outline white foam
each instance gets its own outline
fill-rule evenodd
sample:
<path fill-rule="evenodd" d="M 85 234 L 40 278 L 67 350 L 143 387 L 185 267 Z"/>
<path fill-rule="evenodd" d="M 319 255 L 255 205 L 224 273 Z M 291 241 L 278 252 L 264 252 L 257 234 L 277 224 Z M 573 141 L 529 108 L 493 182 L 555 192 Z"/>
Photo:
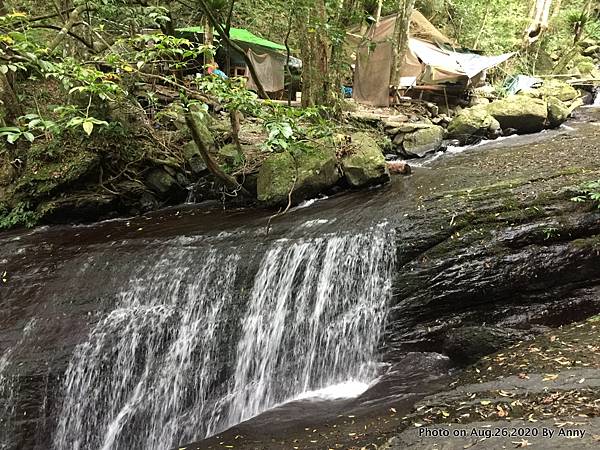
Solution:
<path fill-rule="evenodd" d="M 317 390 L 305 392 L 296 397 L 294 400 L 316 399 L 321 400 L 332 400 L 348 398 L 355 398 L 359 396 L 369 388 L 370 384 L 354 380 L 350 380 L 345 382 L 333 385 Z"/>

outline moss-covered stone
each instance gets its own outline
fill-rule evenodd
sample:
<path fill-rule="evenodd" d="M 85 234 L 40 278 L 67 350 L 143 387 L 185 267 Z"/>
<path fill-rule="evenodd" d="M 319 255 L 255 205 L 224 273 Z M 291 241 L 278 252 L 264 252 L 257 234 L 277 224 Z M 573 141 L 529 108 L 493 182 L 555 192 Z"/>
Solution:
<path fill-rule="evenodd" d="M 341 164 L 344 176 L 349 185 L 353 187 L 360 187 L 387 182 L 390 178 L 389 171 L 380 147 L 372 137 L 366 133 L 356 133 L 351 136 L 353 147 L 353 151 L 341 160 Z"/>
<path fill-rule="evenodd" d="M 146 180 L 146 184 L 150 187 L 156 192 L 161 195 L 166 195 L 178 184 L 175 178 L 165 170 L 161 169 L 154 169 L 147 175 Z"/>
<path fill-rule="evenodd" d="M 474 137 L 483 137 L 493 122 L 494 118 L 485 110 L 488 105 L 481 105 L 464 110 L 451 121 L 448 127 L 448 134 L 450 139 L 457 139 L 463 144 L 471 142 Z"/>
<path fill-rule="evenodd" d="M 547 97 L 548 111 L 548 122 L 551 127 L 557 127 L 561 124 L 566 121 L 569 116 L 571 111 L 568 105 L 564 103 L 556 97 Z"/>
<path fill-rule="evenodd" d="M 12 190 L 15 198 L 19 201 L 26 197 L 42 197 L 47 196 L 59 189 L 81 179 L 95 170 L 99 164 L 99 155 L 83 150 L 76 152 L 64 153 L 59 161 L 46 162 L 40 161 L 28 161 L 25 171 L 21 175 L 16 181 Z"/>
<path fill-rule="evenodd" d="M 546 101 L 539 99 L 523 95 L 512 95 L 503 99 L 492 102 L 486 107 L 486 111 L 498 121 L 503 129 L 514 129 L 521 133 L 531 133 L 541 131 L 545 127 L 548 115 L 548 107 Z"/>
<path fill-rule="evenodd" d="M 429 126 L 418 129 L 404 136 L 403 143 L 403 148 L 405 153 L 410 156 L 423 157 L 425 154 L 439 150 L 441 148 L 444 136 L 444 130 L 441 126 L 434 125 Z"/>
<path fill-rule="evenodd" d="M 543 98 L 554 97 L 564 102 L 573 101 L 579 97 L 579 92 L 575 88 L 568 84 L 560 80 L 556 79 L 547 79 L 538 90 Z"/>
<path fill-rule="evenodd" d="M 288 152 L 281 152 L 272 155 L 266 159 L 260 169 L 257 180 L 257 200 L 267 203 L 276 203 L 283 202 L 293 187 L 296 174 L 296 165 L 293 156 Z"/>
<path fill-rule="evenodd" d="M 190 167 L 193 173 L 197 175 L 202 173 L 206 171 L 207 167 L 195 142 L 189 141 L 183 148 L 183 155 L 187 163 Z"/>
<path fill-rule="evenodd" d="M 289 151 L 273 154 L 265 160 L 259 171 L 257 182 L 257 196 L 259 201 L 269 204 L 283 204 L 287 202 L 291 190 L 292 192 L 292 201 L 297 202 L 316 195 L 331 187 L 337 183 L 340 177 L 337 167 L 337 163 L 333 143 L 329 141 L 323 141 L 321 145 L 309 145 L 295 146 Z"/>

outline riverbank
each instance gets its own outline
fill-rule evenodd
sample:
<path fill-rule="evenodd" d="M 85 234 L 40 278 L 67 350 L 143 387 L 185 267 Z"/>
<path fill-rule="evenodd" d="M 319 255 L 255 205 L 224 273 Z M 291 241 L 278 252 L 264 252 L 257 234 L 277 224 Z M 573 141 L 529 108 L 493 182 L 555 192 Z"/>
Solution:
<path fill-rule="evenodd" d="M 308 448 L 361 448 L 374 445 L 380 446 L 412 424 L 413 403 L 435 390 L 447 390 L 455 380 L 446 378 L 452 365 L 458 367 L 521 341 L 552 339 L 557 325 L 580 321 L 600 311 L 600 282 L 598 240 L 600 232 L 600 213 L 590 206 L 582 206 L 570 200 L 580 183 L 599 177 L 598 110 L 581 110 L 575 121 L 558 131 L 489 144 L 455 155 L 445 155 L 414 171 L 413 177 L 395 188 L 396 202 L 390 202 L 390 192 L 379 193 L 367 201 L 368 207 L 391 218 L 393 209 L 404 215 L 404 223 L 397 222 L 399 264 L 392 310 L 386 333 L 387 360 L 396 361 L 408 357 L 405 352 L 439 352 L 452 356 L 454 363 L 432 365 L 423 384 L 400 381 L 384 383 L 352 401 L 341 401 L 325 414 L 318 400 L 281 407 L 189 448 Z M 527 369 L 533 373 L 552 370 L 561 365 L 556 363 L 555 367 Z M 399 192 L 417 201 L 411 206 L 401 199 Z M 418 359 L 399 367 L 419 367 Z M 367 413 L 361 408 L 361 404 L 371 404 Z M 401 386 L 398 392 L 389 387 L 394 385 Z M 410 368 L 403 373 L 410 379 Z M 377 202 L 385 196 L 386 204 Z"/>
<path fill-rule="evenodd" d="M 296 403 L 271 410 L 229 431 L 227 445 L 241 446 L 239 435 L 253 437 L 246 448 L 265 448 L 282 440 L 289 449 L 290 437 L 301 439 L 305 448 L 323 448 L 323 442 L 345 446 L 352 445 L 394 435 L 403 416 L 408 416 L 415 401 L 445 387 L 447 373 L 468 353 L 484 356 L 562 323 L 581 320 L 600 312 L 598 236 L 600 232 L 600 214 L 592 204 L 570 201 L 582 183 L 599 178 L 598 109 L 583 109 L 566 127 L 536 135 L 518 136 L 430 159 L 409 177 L 396 177 L 384 187 L 343 193 L 290 209 L 286 215 L 270 220 L 270 210 L 222 209 L 219 204 L 168 209 L 127 220 L 115 220 L 87 226 L 58 226 L 1 233 L 0 273 L 4 274 L 0 290 L 3 301 L 0 337 L 3 347 L 12 350 L 2 375 L 18 386 L 12 444 L 20 448 L 35 448 L 34 442 L 51 443 L 64 399 L 63 381 L 78 345 L 106 334 L 92 332 L 119 307 L 124 289 L 135 298 L 137 289 L 156 289 L 138 299 L 142 305 L 131 309 L 130 320 L 142 321 L 155 309 L 143 307 L 148 300 L 168 304 L 172 300 L 170 280 L 188 274 L 182 288 L 206 271 L 205 253 L 211 249 L 223 258 L 237 254 L 234 303 L 212 322 L 229 330 L 216 335 L 227 340 L 218 348 L 235 349 L 241 329 L 240 313 L 250 307 L 248 295 L 266 253 L 282 248 L 311 248 L 326 245 L 339 252 L 341 242 L 355 243 L 345 255 L 360 262 L 366 236 L 377 232 L 379 247 L 395 254 L 386 324 L 379 351 L 386 375 L 360 396 L 334 401 Z M 211 369 L 214 383 L 206 387 L 209 402 L 221 398 L 237 359 L 229 352 L 219 352 Z M 159 366 L 152 374 L 178 375 L 178 366 L 162 365 L 164 354 L 148 349 L 157 356 L 148 362 Z M 87 439 L 95 439 L 96 421 L 71 412 L 72 420 L 86 420 Z M 120 435 L 124 442 L 141 442 L 151 434 L 137 435 L 134 431 Z M 83 359 L 95 370 L 113 370 L 98 358 Z M 174 334 L 169 318 L 159 330 L 167 343 Z M 98 385 L 109 391 L 98 402 L 131 392 Z M 69 399 L 72 405 L 90 406 L 89 415 L 101 413 L 73 394 Z M 148 394 L 149 407 L 162 412 L 155 397 Z M 124 349 L 107 346 L 106 352 L 116 358 Z M 184 307 L 171 309 L 177 324 Z M 195 380 L 195 372 L 184 371 L 187 380 Z M 199 329 L 211 331 L 199 317 Z M 136 376 L 134 372 L 124 371 L 119 376 Z M 143 407 L 136 407 L 136 414 L 144 415 Z M 219 434 L 211 442 L 220 446 Z"/>
<path fill-rule="evenodd" d="M 385 111 L 369 112 L 353 103 L 345 104 L 350 111 L 333 119 L 323 111 L 296 111 L 265 103 L 260 107 L 277 112 L 277 123 L 258 117 L 238 117 L 234 133 L 230 115 L 215 103 L 191 113 L 190 121 L 199 132 L 193 138 L 181 108 L 174 103 L 164 105 L 166 111 L 155 123 L 141 122 L 132 113 L 115 115 L 112 126 L 100 129 L 90 136 L 72 130 L 31 143 L 21 140 L 0 155 L 0 229 L 40 224 L 85 223 L 120 217 L 140 215 L 166 207 L 206 201 L 219 201 L 225 208 L 258 207 L 279 211 L 309 200 L 351 190 L 369 189 L 389 182 L 391 174 L 410 175 L 410 162 L 449 148 L 521 133 L 532 133 L 559 127 L 581 103 L 580 97 L 590 94 L 559 81 L 547 81 L 540 88 L 503 98 L 472 97 L 473 107 L 449 109 L 442 113 L 436 104 L 411 100 Z M 199 151 L 204 147 L 223 174 L 218 177 Z M 194 139 L 203 140 L 199 148 Z"/>

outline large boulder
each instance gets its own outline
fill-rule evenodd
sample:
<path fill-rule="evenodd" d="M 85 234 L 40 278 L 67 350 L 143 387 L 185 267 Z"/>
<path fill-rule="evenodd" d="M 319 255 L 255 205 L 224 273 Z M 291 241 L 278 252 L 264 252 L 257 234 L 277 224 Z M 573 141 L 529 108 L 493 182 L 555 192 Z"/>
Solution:
<path fill-rule="evenodd" d="M 290 191 L 292 191 L 292 201 L 296 203 L 304 199 L 315 196 L 335 185 L 340 179 L 334 147 L 332 142 L 324 141 L 319 145 L 310 145 L 294 146 L 291 150 L 273 154 L 265 160 L 259 171 L 257 181 L 257 196 L 259 201 L 272 205 L 287 203 Z"/>
<path fill-rule="evenodd" d="M 532 133 L 540 131 L 545 127 L 548 116 L 548 108 L 547 104 L 544 100 L 522 95 L 512 95 L 503 99 L 492 102 L 486 108 L 487 112 L 497 120 L 503 129 L 514 129 L 521 133 Z"/>
<path fill-rule="evenodd" d="M 353 148 L 352 152 L 347 155 L 342 159 L 341 164 L 345 179 L 351 187 L 361 187 L 386 182 L 390 180 L 390 176 L 385 159 L 380 147 L 374 139 L 366 133 L 356 133 L 351 136 L 351 140 Z"/>
<path fill-rule="evenodd" d="M 461 144 L 467 144 L 477 140 L 487 135 L 489 129 L 494 123 L 494 118 L 488 113 L 487 109 L 488 105 L 482 105 L 463 110 L 460 114 L 453 118 L 448 127 L 448 138 L 459 140 Z"/>

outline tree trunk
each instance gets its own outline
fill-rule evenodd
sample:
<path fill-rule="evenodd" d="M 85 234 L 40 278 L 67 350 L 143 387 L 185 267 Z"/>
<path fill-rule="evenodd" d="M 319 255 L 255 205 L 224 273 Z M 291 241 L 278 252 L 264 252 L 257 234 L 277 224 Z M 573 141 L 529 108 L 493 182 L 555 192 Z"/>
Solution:
<path fill-rule="evenodd" d="M 378 3 L 375 18 L 375 24 L 378 25 L 380 21 L 381 17 L 383 2 L 383 0 L 378 0 Z"/>
<path fill-rule="evenodd" d="M 257 87 L 258 93 L 262 98 L 270 98 L 264 89 L 255 69 L 254 65 L 251 60 L 243 49 L 233 41 L 230 38 L 228 33 L 223 27 L 218 18 L 213 15 L 212 11 L 208 6 L 205 0 L 199 0 L 199 3 L 203 10 L 203 11 L 213 27 L 226 42 L 232 48 L 242 55 Z"/>
<path fill-rule="evenodd" d="M 303 57 L 302 86 L 302 106 L 307 107 L 317 105 L 328 105 L 332 100 L 329 82 L 329 56 L 328 41 L 324 30 L 327 23 L 326 9 L 324 0 L 316 0 L 315 4 L 307 7 L 308 14 L 299 14 L 301 22 L 299 29 L 302 59 Z"/>
<path fill-rule="evenodd" d="M 249 192 L 244 187 L 238 183 L 236 179 L 223 171 L 219 165 L 210 154 L 209 147 L 202 137 L 202 133 L 192 115 L 192 111 L 187 111 L 185 115 L 186 124 L 190 130 L 193 139 L 198 148 L 205 163 L 209 171 L 217 178 L 222 181 L 227 188 L 237 191 L 246 196 L 251 196 Z"/>
<path fill-rule="evenodd" d="M 394 29 L 393 38 L 392 65 L 390 77 L 390 84 L 394 90 L 399 87 L 402 67 L 408 47 L 411 16 L 414 8 L 415 0 L 398 0 L 398 14 Z"/>
<path fill-rule="evenodd" d="M 524 39 L 524 47 L 526 47 L 537 41 L 548 28 L 550 13 L 552 6 L 552 0 L 534 0 L 531 17 L 531 22 L 528 28 L 526 29 Z"/>
<path fill-rule="evenodd" d="M 213 45 L 214 35 L 214 31 L 209 19 L 205 16 L 204 23 L 204 45 L 211 46 Z M 206 54 L 205 59 L 205 64 L 210 64 L 214 63 L 214 56 L 211 51 L 211 53 Z"/>
<path fill-rule="evenodd" d="M 79 21 L 81 14 L 87 11 L 96 10 L 95 6 L 86 4 L 82 4 L 76 8 L 72 11 L 67 22 L 48 47 L 48 53 L 53 53 L 56 49 L 64 39 L 71 31 L 75 24 Z"/>
<path fill-rule="evenodd" d="M 344 77 L 348 69 L 347 62 L 350 56 L 345 53 L 345 40 L 333 39 L 331 46 L 331 55 L 329 67 L 329 83 L 328 104 L 333 105 L 337 113 L 341 113 L 341 101 L 343 98 L 343 91 Z M 343 33 L 350 25 L 355 4 L 355 0 L 341 0 L 335 21 L 339 31 Z"/>
<path fill-rule="evenodd" d="M 0 73 L 0 100 L 2 100 L 6 114 L 4 119 L 7 125 L 14 125 L 17 118 L 23 115 L 23 111 L 20 102 L 14 89 L 13 84 L 9 78 L 9 75 Z"/>

